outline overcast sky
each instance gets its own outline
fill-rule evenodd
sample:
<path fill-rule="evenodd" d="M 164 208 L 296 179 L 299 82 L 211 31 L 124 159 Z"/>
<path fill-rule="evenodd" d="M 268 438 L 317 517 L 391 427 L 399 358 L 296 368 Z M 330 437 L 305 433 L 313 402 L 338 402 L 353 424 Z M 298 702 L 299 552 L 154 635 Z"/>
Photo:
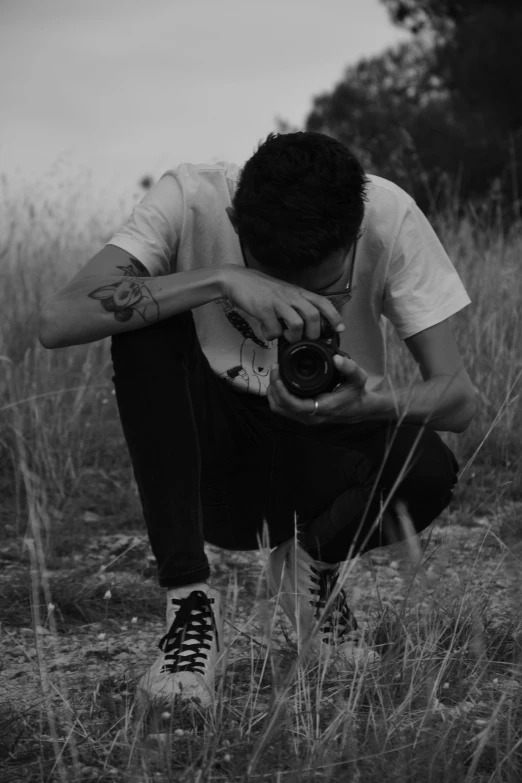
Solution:
<path fill-rule="evenodd" d="M 346 66 L 409 37 L 390 24 L 384 5 L 375 0 L 0 0 L 0 171 L 9 174 L 17 170 L 26 179 L 48 170 L 61 156 L 69 165 L 87 167 L 99 181 L 114 183 L 120 189 L 148 172 L 157 178 L 163 171 L 184 161 L 196 163 L 229 160 L 241 164 L 255 151 L 259 142 L 274 128 L 276 115 L 301 128 L 312 103 L 312 97 L 332 88 L 341 78 Z"/>

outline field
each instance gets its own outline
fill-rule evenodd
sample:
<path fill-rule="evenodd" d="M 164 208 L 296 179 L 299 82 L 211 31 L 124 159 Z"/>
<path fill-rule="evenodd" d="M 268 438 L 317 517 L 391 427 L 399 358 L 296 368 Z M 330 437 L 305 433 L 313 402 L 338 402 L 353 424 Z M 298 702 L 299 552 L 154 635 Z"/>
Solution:
<path fill-rule="evenodd" d="M 471 210 L 457 219 L 450 213 L 438 216 L 435 226 L 473 301 L 453 319 L 456 338 L 477 394 L 478 414 L 466 433 L 443 435 L 461 463 L 461 477 L 453 504 L 418 542 L 374 552 L 349 563 L 345 576 L 353 608 L 382 656 L 377 670 L 338 671 L 322 662 L 307 666 L 298 657 L 299 641 L 265 594 L 262 572 L 267 553 L 228 553 L 209 547 L 216 583 L 225 594 L 228 659 L 219 682 L 217 708 L 206 715 L 181 709 L 151 720 L 137 715 L 134 704 L 134 682 L 154 659 L 164 620 L 164 594 L 158 585 L 112 389 L 109 341 L 50 351 L 37 342 L 37 316 L 42 303 L 107 241 L 125 217 L 129 203 L 78 211 L 88 185 L 79 181 L 43 182 L 15 197 L 4 176 L 1 189 L 0 302 L 3 323 L 0 338 L 0 564 L 0 780 L 10 781 L 176 781 L 205 783 L 209 781 L 382 781 L 514 783 L 522 778 L 522 630 L 520 569 L 522 554 L 521 404 L 522 344 L 522 224 L 504 231 L 497 221 Z M 397 385 L 408 385 L 416 368 L 406 352 L 390 334 L 390 375 Z"/>

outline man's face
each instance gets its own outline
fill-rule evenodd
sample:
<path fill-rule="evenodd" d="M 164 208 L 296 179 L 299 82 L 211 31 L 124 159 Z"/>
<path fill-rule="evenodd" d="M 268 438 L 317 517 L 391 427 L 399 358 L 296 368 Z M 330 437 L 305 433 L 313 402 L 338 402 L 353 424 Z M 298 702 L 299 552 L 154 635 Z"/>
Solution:
<path fill-rule="evenodd" d="M 243 246 L 246 263 L 249 268 L 262 272 L 273 277 L 317 293 L 324 295 L 330 290 L 338 290 L 344 288 L 347 283 L 348 270 L 347 255 L 352 245 L 348 245 L 347 247 L 336 251 L 325 257 L 322 263 L 316 268 L 292 271 L 284 270 L 268 267 L 256 261 L 246 246 Z M 236 233 L 238 233 L 234 212 L 231 207 L 226 207 L 227 213 Z"/>

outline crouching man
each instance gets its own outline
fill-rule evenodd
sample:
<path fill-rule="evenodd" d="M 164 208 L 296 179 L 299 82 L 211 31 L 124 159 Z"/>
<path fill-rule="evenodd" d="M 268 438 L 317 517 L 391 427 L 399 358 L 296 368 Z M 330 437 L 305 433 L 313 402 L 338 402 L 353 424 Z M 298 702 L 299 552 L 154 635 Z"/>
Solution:
<path fill-rule="evenodd" d="M 347 147 L 322 133 L 301 132 L 269 136 L 242 168 L 232 163 L 184 164 L 166 172 L 141 200 L 119 231 L 41 310 L 40 340 L 47 349 L 74 345 L 110 337 L 116 398 L 161 586 L 166 589 L 166 625 L 159 656 L 139 682 L 139 696 L 168 702 L 176 695 L 212 704 L 216 666 L 224 650 L 220 591 L 214 587 L 204 542 L 232 550 L 256 550 L 265 529 L 269 537 L 268 586 L 301 634 L 318 625 L 314 649 L 333 651 L 348 663 L 375 656 L 360 634 L 344 588 L 336 583 L 341 563 L 360 553 L 422 531 L 450 504 L 459 465 L 436 431 L 462 432 L 470 425 L 475 409 L 473 389 L 452 334 L 449 317 L 471 303 L 464 286 L 429 222 L 409 195 L 391 182 L 365 173 Z M 384 318 L 389 321 L 416 360 L 423 380 L 399 390 L 386 388 Z M 309 343 L 324 345 L 329 338 L 336 359 L 314 362 Z M 282 366 L 278 359 L 283 344 L 294 350 Z"/>

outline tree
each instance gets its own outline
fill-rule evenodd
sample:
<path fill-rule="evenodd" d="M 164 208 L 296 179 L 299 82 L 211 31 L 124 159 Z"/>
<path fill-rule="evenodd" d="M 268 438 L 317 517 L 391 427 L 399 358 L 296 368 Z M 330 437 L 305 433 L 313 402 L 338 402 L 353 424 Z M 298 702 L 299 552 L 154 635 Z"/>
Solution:
<path fill-rule="evenodd" d="M 367 171 L 394 181 L 408 191 L 425 211 L 469 200 L 505 205 L 505 214 L 520 216 L 519 184 L 522 176 L 522 0 L 381 0 L 395 23 L 412 31 L 414 36 L 411 42 L 387 50 L 377 57 L 364 59 L 349 68 L 331 92 L 314 96 L 312 108 L 305 122 L 305 129 L 326 133 L 345 143 L 359 158 Z M 288 133 L 289 125 L 279 119 L 279 129 Z"/>
<path fill-rule="evenodd" d="M 463 110 L 480 111 L 491 118 L 492 123 L 509 133 L 515 133 L 522 128 L 522 48 L 520 44 L 522 33 L 522 7 L 515 13 L 507 13 L 492 7 L 485 7 L 482 11 L 469 19 L 456 31 L 454 37 L 437 51 L 437 67 L 445 85 Z"/>
<path fill-rule="evenodd" d="M 413 195 L 426 212 L 450 202 L 488 199 L 493 189 L 517 215 L 518 182 L 522 182 L 522 45 L 522 0 L 498 0 L 494 5 L 486 0 L 382 0 L 394 21 L 415 32 L 413 40 L 349 67 L 332 91 L 314 97 L 312 109 L 305 121 L 305 129 L 326 133 L 345 143 L 360 159 L 366 170 L 394 181 Z"/>
<path fill-rule="evenodd" d="M 489 166 L 479 159 L 474 166 L 476 175 L 485 177 L 481 189 L 479 183 L 471 191 L 486 193 L 493 180 L 499 180 L 506 200 L 518 199 L 517 184 L 522 174 L 522 49 L 520 42 L 522 35 L 522 0 L 381 0 L 388 10 L 393 22 L 408 29 L 418 37 L 426 34 L 431 36 L 433 51 L 430 74 L 439 76 L 441 86 L 449 96 L 453 114 L 460 124 L 468 128 L 472 144 L 480 131 L 484 142 L 482 154 L 489 157 Z"/>
<path fill-rule="evenodd" d="M 331 94 L 325 93 L 314 98 L 312 112 L 307 116 L 305 129 L 326 133 L 340 140 L 356 154 L 367 171 L 390 179 L 409 192 L 426 211 L 436 208 L 453 196 L 456 181 L 462 194 L 477 191 L 495 172 L 499 164 L 490 162 L 498 155 L 485 154 L 483 124 L 480 117 L 474 117 L 474 129 L 480 128 L 480 133 L 470 133 L 470 129 L 454 111 L 450 94 L 434 71 L 434 50 L 420 39 L 388 50 L 380 56 L 360 61 L 357 65 L 346 69 L 344 77 Z"/>
<path fill-rule="evenodd" d="M 480 13 L 486 8 L 495 8 L 502 12 L 510 13 L 520 11 L 520 0 L 381 0 L 388 10 L 392 23 L 405 28 L 414 34 L 429 32 L 441 41 L 446 41 L 453 36 L 455 30 L 463 25 L 466 21 Z"/>

